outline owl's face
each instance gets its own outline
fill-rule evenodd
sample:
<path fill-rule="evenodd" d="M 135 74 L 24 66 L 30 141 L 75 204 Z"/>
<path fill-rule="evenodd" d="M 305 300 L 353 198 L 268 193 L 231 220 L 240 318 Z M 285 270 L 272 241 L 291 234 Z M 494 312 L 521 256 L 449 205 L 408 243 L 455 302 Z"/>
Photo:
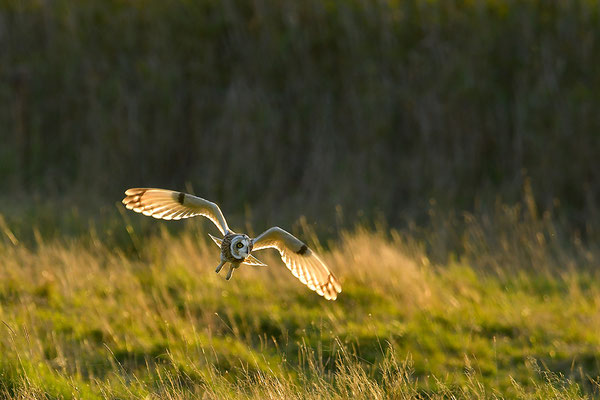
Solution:
<path fill-rule="evenodd" d="M 250 238 L 246 235 L 238 235 L 232 239 L 230 247 L 231 252 L 232 256 L 238 259 L 245 259 L 250 253 L 252 249 L 251 242 Z"/>

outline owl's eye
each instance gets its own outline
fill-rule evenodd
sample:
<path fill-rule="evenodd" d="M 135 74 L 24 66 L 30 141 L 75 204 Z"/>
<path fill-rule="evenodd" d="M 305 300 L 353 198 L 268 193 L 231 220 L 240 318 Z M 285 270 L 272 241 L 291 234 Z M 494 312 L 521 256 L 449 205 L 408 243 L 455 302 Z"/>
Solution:
<path fill-rule="evenodd" d="M 241 243 L 237 243 L 236 247 L 238 248 L 242 248 L 243 246 L 244 245 L 240 242 Z"/>

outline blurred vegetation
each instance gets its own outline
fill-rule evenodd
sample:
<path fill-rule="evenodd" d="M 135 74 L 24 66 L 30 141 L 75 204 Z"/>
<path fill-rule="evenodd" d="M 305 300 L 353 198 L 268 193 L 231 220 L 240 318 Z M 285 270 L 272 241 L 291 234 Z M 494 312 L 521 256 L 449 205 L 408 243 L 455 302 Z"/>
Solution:
<path fill-rule="evenodd" d="M 76 1 L 2 0 L 0 6 L 0 190 L 46 197 L 80 193 L 91 199 L 115 201 L 130 186 L 192 187 L 199 195 L 222 203 L 225 209 L 241 213 L 245 205 L 265 219 L 297 214 L 298 204 L 309 217 L 333 223 L 334 207 L 340 204 L 347 213 L 384 216 L 395 227 L 411 218 L 427 218 L 424 205 L 433 197 L 442 207 L 469 211 L 500 201 L 512 203 L 520 199 L 527 178 L 541 210 L 559 207 L 569 225 L 585 233 L 598 220 L 600 132 L 600 23 L 598 2 L 585 0 L 363 1 L 274 1 L 94 0 Z"/>
<path fill-rule="evenodd" d="M 594 398 L 600 394 L 600 280 L 598 274 L 600 205 L 600 73 L 600 3 L 589 0 L 391 0 L 221 1 L 199 0 L 0 0 L 0 235 L 0 398 L 284 398 L 289 399 Z M 213 273 L 219 254 L 198 220 L 167 224 L 114 208 L 126 187 L 154 186 L 191 191 L 221 204 L 231 226 L 251 234 L 276 223 L 298 234 L 320 253 L 341 280 L 344 290 L 336 302 L 326 302 L 294 280 L 274 254 L 260 257 L 272 266 L 267 269 L 242 268 L 229 283 Z"/>
<path fill-rule="evenodd" d="M 396 230 L 342 232 L 321 254 L 343 283 L 343 291 L 336 302 L 328 302 L 304 287 L 288 272 L 275 252 L 263 251 L 259 256 L 270 268 L 242 267 L 230 282 L 213 272 L 218 259 L 218 250 L 198 225 L 189 224 L 175 236 L 165 228 L 153 235 L 141 234 L 133 224 L 121 224 L 136 249 L 130 252 L 108 246 L 94 235 L 48 240 L 38 235 L 35 245 L 24 245 L 6 224 L 1 224 L 0 249 L 0 395 L 7 398 L 268 399 L 498 399 L 591 399 L 600 394 L 600 281 L 597 270 L 599 249 L 566 246 L 549 220 L 514 221 L 513 209 L 503 209 L 494 219 L 505 223 L 492 226 L 474 217 L 464 241 L 466 256 L 443 265 L 433 264 L 425 252 L 426 244 Z M 302 236 L 315 248 L 321 248 L 306 224 Z"/>

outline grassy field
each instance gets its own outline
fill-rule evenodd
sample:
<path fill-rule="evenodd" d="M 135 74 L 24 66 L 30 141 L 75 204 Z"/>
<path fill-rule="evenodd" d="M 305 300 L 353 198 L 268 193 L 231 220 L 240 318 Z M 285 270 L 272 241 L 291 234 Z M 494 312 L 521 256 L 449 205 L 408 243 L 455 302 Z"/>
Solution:
<path fill-rule="evenodd" d="M 305 223 L 297 233 L 318 249 L 342 282 L 344 290 L 336 302 L 328 302 L 306 289 L 288 272 L 274 254 L 266 253 L 259 257 L 270 264 L 270 268 L 241 268 L 229 283 L 214 273 L 219 251 L 209 240 L 198 221 L 186 222 L 179 231 L 169 230 L 175 223 L 148 221 L 154 227 L 149 233 L 136 224 L 145 218 L 136 216 L 120 221 L 130 243 L 114 247 L 93 229 L 87 235 L 48 239 L 34 228 L 31 241 L 18 238 L 16 226 L 1 218 L 0 261 L 0 390 L 6 398 L 265 398 L 354 399 L 471 398 L 590 398 L 598 396 L 600 371 L 600 282 L 596 271 L 598 251 L 575 240 L 566 240 L 548 219 L 532 217 L 521 209 L 505 207 L 495 216 L 487 218 L 463 217 L 461 257 L 448 253 L 447 262 L 435 263 L 432 258 L 452 226 L 439 226 L 423 241 L 418 235 L 381 228 L 340 232 L 328 243 L 319 244 Z"/>
<path fill-rule="evenodd" d="M 600 2 L 587 0 L 303 0 L 84 0 L 0 0 L 0 239 L 0 398 L 246 398 L 251 399 L 600 398 L 600 169 L 597 162 L 600 151 Z M 164 223 L 112 207 L 130 185 L 183 189 L 219 203 L 235 231 L 260 231 L 276 223 L 295 233 L 318 251 L 341 281 L 344 290 L 336 302 L 327 302 L 301 285 L 274 254 L 259 255 L 270 268 L 242 268 L 229 283 L 214 273 L 220 254 L 206 234 L 217 230 L 202 222 Z"/>

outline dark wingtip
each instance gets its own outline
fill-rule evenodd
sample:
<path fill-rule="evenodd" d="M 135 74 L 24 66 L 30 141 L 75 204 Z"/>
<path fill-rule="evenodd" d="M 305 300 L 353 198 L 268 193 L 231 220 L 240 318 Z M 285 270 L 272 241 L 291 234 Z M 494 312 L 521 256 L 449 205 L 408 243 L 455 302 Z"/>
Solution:
<path fill-rule="evenodd" d="M 308 248 L 306 244 L 303 244 L 302 246 L 296 253 L 300 255 L 304 255 L 308 250 Z"/>

